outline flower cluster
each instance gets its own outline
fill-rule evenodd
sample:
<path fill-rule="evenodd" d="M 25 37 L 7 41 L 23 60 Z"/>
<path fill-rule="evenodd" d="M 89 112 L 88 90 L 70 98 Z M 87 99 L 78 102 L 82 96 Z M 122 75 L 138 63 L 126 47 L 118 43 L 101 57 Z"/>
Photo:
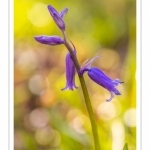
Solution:
<path fill-rule="evenodd" d="M 55 8 L 50 5 L 48 5 L 48 9 L 52 17 L 56 24 L 63 33 L 65 30 L 65 24 L 63 19 L 64 15 L 68 12 L 68 8 L 63 9 L 59 14 L 55 9 Z M 64 43 L 64 39 L 63 41 L 59 36 L 48 36 L 42 35 L 44 36 L 37 36 L 33 37 L 36 38 L 34 39 L 43 44 L 53 45 L 51 46 L 56 45 L 62 44 Z"/>
<path fill-rule="evenodd" d="M 76 70 L 70 54 L 69 51 L 66 56 L 66 78 L 67 82 L 66 83 L 66 87 L 61 90 L 65 90 L 69 88 L 71 90 L 78 87 L 75 84 L 75 78 Z M 63 9 L 59 14 L 56 9 L 50 5 L 48 5 L 48 9 L 50 13 L 50 14 L 58 27 L 59 27 L 59 28 L 63 33 L 65 30 L 65 24 L 63 19 L 64 15 L 68 12 L 68 8 Z M 36 41 L 40 42 L 38 43 L 47 44 L 53 46 L 55 45 L 64 44 L 64 40 L 58 36 L 47 36 L 43 35 L 41 36 L 36 36 L 34 37 Z M 71 42 L 74 48 L 74 55 L 76 55 L 76 51 L 75 47 L 72 42 Z"/>
<path fill-rule="evenodd" d="M 88 72 L 88 76 L 95 82 L 101 86 L 106 89 L 110 92 L 111 96 L 108 100 L 106 100 L 107 102 L 111 101 L 114 96 L 114 94 L 118 95 L 122 95 L 120 93 L 115 87 L 122 83 L 119 79 L 111 80 L 113 79 L 111 79 L 99 69 L 94 67 L 95 68 L 90 68 L 91 65 L 94 60 L 98 58 L 98 56 L 96 56 L 88 62 L 81 68 L 78 71 L 78 75 L 82 77 L 85 72 Z M 68 89 L 72 90 L 77 87 L 75 84 L 75 77 L 76 71 L 74 63 L 71 57 L 71 55 L 69 51 L 66 56 L 66 87 L 61 90 L 64 90 Z M 68 8 L 63 9 L 60 13 L 57 12 L 55 8 L 50 5 L 48 5 L 48 9 L 52 17 L 56 24 L 62 32 L 64 35 L 65 29 L 65 24 L 63 19 L 64 15 L 68 12 Z M 47 44 L 52 46 L 62 44 L 64 44 L 65 40 L 64 40 L 58 36 L 47 36 L 44 35 L 40 36 L 34 36 L 35 40 L 43 44 Z M 72 42 L 71 42 L 74 48 L 74 55 L 76 55 L 76 51 L 75 47 Z"/>

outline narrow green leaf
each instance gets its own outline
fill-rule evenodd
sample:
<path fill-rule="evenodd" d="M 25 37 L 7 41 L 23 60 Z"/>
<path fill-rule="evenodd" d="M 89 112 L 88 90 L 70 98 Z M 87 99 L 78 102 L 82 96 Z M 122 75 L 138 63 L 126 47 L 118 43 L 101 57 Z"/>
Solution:
<path fill-rule="evenodd" d="M 128 148 L 128 144 L 126 142 L 123 149 L 124 150 L 130 150 Z"/>

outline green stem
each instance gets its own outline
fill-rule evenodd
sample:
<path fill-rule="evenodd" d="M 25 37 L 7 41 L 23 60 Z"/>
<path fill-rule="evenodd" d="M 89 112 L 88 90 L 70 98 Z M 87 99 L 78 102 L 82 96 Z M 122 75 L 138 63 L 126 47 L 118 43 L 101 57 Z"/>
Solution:
<path fill-rule="evenodd" d="M 100 146 L 99 138 L 98 133 L 96 122 L 94 117 L 94 113 L 92 107 L 89 95 L 87 89 L 84 78 L 83 76 L 79 75 L 79 72 L 78 74 L 79 78 L 83 92 L 83 93 L 85 100 L 85 101 L 89 115 L 92 128 L 92 131 L 94 140 L 95 150 L 99 150 L 101 149 Z M 72 48 L 69 44 L 66 39 L 66 36 L 64 32 L 63 31 L 64 40 L 64 44 L 70 53 L 75 66 L 77 71 L 78 72 L 80 68 L 80 66 L 77 59 L 76 54 L 75 56 Z"/>

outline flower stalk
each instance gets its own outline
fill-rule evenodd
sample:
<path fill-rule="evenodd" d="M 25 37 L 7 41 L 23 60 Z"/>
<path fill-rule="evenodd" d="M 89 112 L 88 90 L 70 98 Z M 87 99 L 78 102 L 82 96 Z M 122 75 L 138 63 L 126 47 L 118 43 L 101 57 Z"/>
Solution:
<path fill-rule="evenodd" d="M 62 39 L 58 36 L 46 36 L 44 35 L 40 36 L 36 36 L 34 37 L 36 41 L 43 44 L 47 44 L 53 46 L 57 45 L 64 44 L 65 46 L 68 50 L 69 51 L 66 56 L 66 87 L 61 90 L 65 90 L 68 89 L 72 90 L 77 87 L 75 83 L 75 74 L 77 70 L 77 72 L 82 89 L 85 102 L 89 116 L 91 124 L 93 136 L 94 140 L 95 150 L 101 150 L 97 127 L 95 118 L 90 99 L 87 89 L 83 74 L 88 71 L 88 76 L 95 82 L 110 92 L 111 96 L 110 98 L 105 101 L 110 102 L 114 96 L 114 94 L 117 95 L 121 95 L 120 93 L 115 87 L 123 83 L 118 79 L 112 80 L 99 69 L 94 67 L 90 68 L 91 65 L 93 61 L 99 57 L 100 56 L 97 56 L 92 59 L 88 62 L 81 68 L 80 67 L 79 63 L 76 56 L 76 49 L 73 43 L 70 41 L 68 43 L 67 38 L 65 31 L 65 27 L 66 29 L 65 23 L 63 19 L 64 15 L 68 12 L 68 8 L 63 9 L 59 14 L 56 9 L 52 6 L 48 4 L 48 9 L 54 21 L 61 31 L 64 39 Z M 72 46 L 70 46 L 70 42 L 71 42 Z"/>
<path fill-rule="evenodd" d="M 63 31 L 64 40 L 64 44 L 70 53 L 72 59 L 76 68 L 78 74 L 79 80 L 81 84 L 82 89 L 85 101 L 89 116 L 91 124 L 93 136 L 94 140 L 95 150 L 101 150 L 100 145 L 99 137 L 98 135 L 98 131 L 95 118 L 90 99 L 87 89 L 86 84 L 84 78 L 84 76 L 79 74 L 80 66 L 76 56 L 73 51 L 72 47 L 70 45 L 67 41 L 66 39 L 67 39 L 65 34 Z"/>

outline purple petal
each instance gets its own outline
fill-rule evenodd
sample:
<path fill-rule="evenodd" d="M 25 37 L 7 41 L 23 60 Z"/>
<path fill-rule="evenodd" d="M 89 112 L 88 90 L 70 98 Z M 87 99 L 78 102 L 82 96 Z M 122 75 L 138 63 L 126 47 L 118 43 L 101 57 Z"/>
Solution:
<path fill-rule="evenodd" d="M 107 76 L 100 70 L 97 68 L 91 68 L 90 70 L 89 68 L 88 74 L 90 78 L 98 84 L 104 87 L 104 88 L 108 88 L 106 87 L 107 85 L 109 89 L 109 87 L 114 87 L 114 86 L 111 79 Z"/>
<path fill-rule="evenodd" d="M 116 86 L 120 83 L 122 83 L 118 80 L 120 79 L 113 80 L 111 79 L 106 75 L 99 69 L 97 68 L 92 68 L 88 70 L 88 76 L 95 82 L 104 88 L 108 90 L 111 94 L 111 98 L 106 101 L 110 101 L 113 97 L 113 96 L 112 92 L 116 94 L 117 95 L 121 95 L 120 92 L 114 87 Z"/>
<path fill-rule="evenodd" d="M 55 45 L 63 44 L 65 42 L 58 36 L 47 36 L 43 35 L 41 36 L 34 36 L 35 40 L 43 44 L 46 44 L 54 46 Z"/>
<path fill-rule="evenodd" d="M 106 99 L 106 102 L 110 102 L 114 97 L 113 92 L 110 92 L 111 95 L 109 99 Z"/>
<path fill-rule="evenodd" d="M 116 86 L 118 86 L 120 84 L 120 80 L 118 79 L 116 79 L 111 82 Z"/>
<path fill-rule="evenodd" d="M 66 82 L 66 87 L 61 89 L 63 91 L 68 89 L 69 87 Z"/>
<path fill-rule="evenodd" d="M 110 98 L 105 101 L 110 102 L 114 97 L 113 92 L 110 92 L 111 96 Z"/>
<path fill-rule="evenodd" d="M 68 8 L 66 8 L 62 10 L 59 15 L 60 15 L 60 16 L 62 19 L 67 12 L 68 12 Z"/>
<path fill-rule="evenodd" d="M 65 30 L 65 24 L 62 18 L 61 19 L 59 15 L 58 17 L 58 15 L 54 13 L 54 17 L 53 18 L 58 27 L 63 31 Z"/>
<path fill-rule="evenodd" d="M 113 92 L 117 95 L 121 95 L 119 91 L 115 88 L 114 87 Z"/>
<path fill-rule="evenodd" d="M 80 69 L 79 74 L 82 75 L 84 74 L 84 72 L 89 70 L 91 65 L 93 62 L 95 60 L 100 57 L 103 57 L 101 56 L 96 56 L 88 62 Z M 84 63 L 85 63 L 85 62 L 84 61 Z"/>

